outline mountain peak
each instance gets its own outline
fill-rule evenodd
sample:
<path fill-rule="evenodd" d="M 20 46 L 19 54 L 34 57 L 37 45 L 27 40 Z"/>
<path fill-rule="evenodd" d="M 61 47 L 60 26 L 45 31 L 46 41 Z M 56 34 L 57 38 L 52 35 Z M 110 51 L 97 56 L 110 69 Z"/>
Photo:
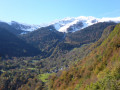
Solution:
<path fill-rule="evenodd" d="M 21 23 L 14 21 L 12 21 L 8 24 L 10 25 L 16 29 L 18 30 L 29 31 L 33 31 L 39 28 L 41 28 L 41 26 L 39 25 L 31 25 L 23 23 Z"/>
<path fill-rule="evenodd" d="M 55 29 L 61 32 L 67 32 L 65 33 L 70 32 L 74 32 L 80 30 L 89 26 L 95 24 L 99 22 L 110 22 L 110 21 L 118 23 L 120 22 L 120 17 L 110 18 L 105 17 L 107 18 L 102 17 L 104 18 L 96 18 L 92 16 L 81 16 L 77 17 L 68 17 L 64 19 L 57 21 L 51 24 L 55 27 Z"/>
<path fill-rule="evenodd" d="M 65 33 L 70 32 L 74 32 L 78 30 L 82 29 L 90 25 L 94 24 L 98 22 L 98 19 L 94 17 L 90 16 L 89 17 L 81 16 L 79 17 L 74 17 L 76 18 L 72 17 L 70 17 L 72 18 L 68 17 L 59 21 L 58 21 L 54 23 L 53 24 L 56 29 L 57 30 L 61 32 L 67 32 Z"/>

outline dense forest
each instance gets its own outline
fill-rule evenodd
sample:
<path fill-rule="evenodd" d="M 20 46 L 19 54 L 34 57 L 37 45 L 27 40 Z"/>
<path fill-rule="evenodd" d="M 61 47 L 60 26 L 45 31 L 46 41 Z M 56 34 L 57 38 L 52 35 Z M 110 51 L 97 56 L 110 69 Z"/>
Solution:
<path fill-rule="evenodd" d="M 35 31 L 20 35 L 17 33 L 10 32 L 7 28 L 0 27 L 0 90 L 65 90 L 63 89 L 72 90 L 70 89 L 81 90 L 119 90 L 120 88 L 120 32 L 120 25 L 112 22 L 104 22 L 102 23 L 98 23 L 80 30 L 73 33 L 64 33 L 56 31 L 54 27 L 50 26 L 41 28 Z"/>

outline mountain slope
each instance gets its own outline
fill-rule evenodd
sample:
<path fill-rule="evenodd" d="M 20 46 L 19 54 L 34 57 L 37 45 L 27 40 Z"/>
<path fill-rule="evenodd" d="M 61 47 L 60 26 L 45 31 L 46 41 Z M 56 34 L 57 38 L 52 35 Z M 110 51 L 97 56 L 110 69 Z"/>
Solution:
<path fill-rule="evenodd" d="M 65 39 L 67 43 L 71 43 L 79 45 L 85 44 L 97 41 L 101 36 L 105 28 L 109 26 L 110 25 L 114 25 L 117 23 L 111 22 L 105 22 L 101 23 L 98 23 L 85 28 L 81 30 L 77 31 L 73 33 L 67 34 Z"/>
<path fill-rule="evenodd" d="M 61 75 L 52 76 L 50 80 L 50 88 L 54 90 L 76 89 L 77 90 L 94 90 L 98 89 L 103 90 L 109 89 L 107 90 L 119 90 L 120 88 L 120 73 L 120 53 L 120 24 L 117 24 L 114 29 L 110 34 L 107 39 L 106 39 L 102 42 L 100 46 L 96 47 L 88 56 L 84 58 L 76 64 L 75 65 L 70 67 L 69 70 L 67 70 L 63 71 Z"/>
<path fill-rule="evenodd" d="M 42 28 L 41 27 L 40 25 L 33 25 L 23 24 L 13 21 L 12 21 L 8 24 L 10 25 L 14 28 L 18 30 L 21 30 L 27 32 L 37 30 L 38 28 Z"/>
<path fill-rule="evenodd" d="M 50 54 L 51 54 L 51 53 L 54 48 L 55 46 L 56 48 L 56 45 L 64 39 L 64 33 L 59 32 L 55 30 L 53 26 L 47 26 L 49 27 L 44 27 L 30 33 L 24 35 L 20 35 L 22 36 L 20 37 L 28 43 L 32 45 L 40 50 L 44 51 Z"/>
<path fill-rule="evenodd" d="M 0 22 L 0 28 L 1 28 L 5 29 L 14 34 L 17 35 L 23 32 L 22 30 L 18 30 L 13 27 L 7 23 L 5 22 Z"/>
<path fill-rule="evenodd" d="M 13 57 L 17 56 L 15 57 L 26 56 L 32 56 L 37 55 L 42 53 L 40 52 L 42 51 L 38 50 L 25 42 L 17 37 L 17 36 L 10 32 L 5 29 L 1 28 L 0 29 L 0 56 L 5 57 L 5 56 L 9 57 Z"/>

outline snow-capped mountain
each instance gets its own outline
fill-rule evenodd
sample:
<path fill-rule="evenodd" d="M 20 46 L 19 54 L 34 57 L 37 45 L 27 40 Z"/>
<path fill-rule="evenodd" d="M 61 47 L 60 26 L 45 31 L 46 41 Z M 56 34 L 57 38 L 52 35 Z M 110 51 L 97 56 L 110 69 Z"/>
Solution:
<path fill-rule="evenodd" d="M 12 21 L 8 24 L 10 25 L 16 29 L 18 30 L 29 31 L 33 31 L 39 29 L 37 28 L 41 28 L 41 26 L 39 25 L 31 25 L 19 23 L 15 21 Z"/>
<path fill-rule="evenodd" d="M 89 26 L 99 22 L 108 22 L 112 21 L 118 23 L 120 22 L 120 17 L 114 18 L 97 18 L 90 16 L 88 17 L 82 16 L 78 17 L 72 18 L 66 18 L 59 21 L 57 21 L 51 24 L 55 27 L 55 29 L 61 32 L 67 32 L 65 33 L 70 32 L 74 32 L 82 29 Z"/>
<path fill-rule="evenodd" d="M 51 26 L 57 30 L 57 31 L 62 32 L 68 33 L 69 32 L 74 32 L 80 30 L 89 26 L 95 24 L 99 22 L 108 22 L 112 21 L 118 23 L 120 22 L 120 17 L 112 18 L 96 18 L 91 16 L 85 17 L 87 16 L 81 16 L 79 17 L 71 17 L 60 20 L 58 20 L 48 24 L 32 25 L 27 24 L 19 23 L 15 21 L 12 21 L 8 23 L 11 27 L 17 29 L 15 30 L 20 30 L 22 31 L 21 34 L 26 34 L 28 32 L 36 30 L 39 28 L 49 26 Z M 4 22 L 2 21 L 0 21 L 0 22 Z M 54 29 L 49 29 L 52 30 Z"/>
<path fill-rule="evenodd" d="M 70 18 L 66 18 L 61 20 L 54 23 L 53 24 L 56 30 L 57 30 L 61 32 L 75 32 L 76 31 L 84 28 L 98 22 L 98 20 L 96 18 L 92 17 L 88 17 L 80 16 L 82 17 Z"/>

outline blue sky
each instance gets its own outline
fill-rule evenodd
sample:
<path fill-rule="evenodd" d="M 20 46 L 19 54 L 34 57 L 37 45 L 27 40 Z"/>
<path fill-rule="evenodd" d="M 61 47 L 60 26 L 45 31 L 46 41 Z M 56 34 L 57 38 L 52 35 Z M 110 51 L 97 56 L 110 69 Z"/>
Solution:
<path fill-rule="evenodd" d="M 70 17 L 87 16 L 93 16 L 98 18 L 107 17 L 120 17 L 120 0 L 0 0 L 0 20 L 6 21 L 10 21 L 12 20 L 24 23 L 33 24 L 38 24 L 50 22 L 55 20 L 62 19 L 66 17 Z"/>

